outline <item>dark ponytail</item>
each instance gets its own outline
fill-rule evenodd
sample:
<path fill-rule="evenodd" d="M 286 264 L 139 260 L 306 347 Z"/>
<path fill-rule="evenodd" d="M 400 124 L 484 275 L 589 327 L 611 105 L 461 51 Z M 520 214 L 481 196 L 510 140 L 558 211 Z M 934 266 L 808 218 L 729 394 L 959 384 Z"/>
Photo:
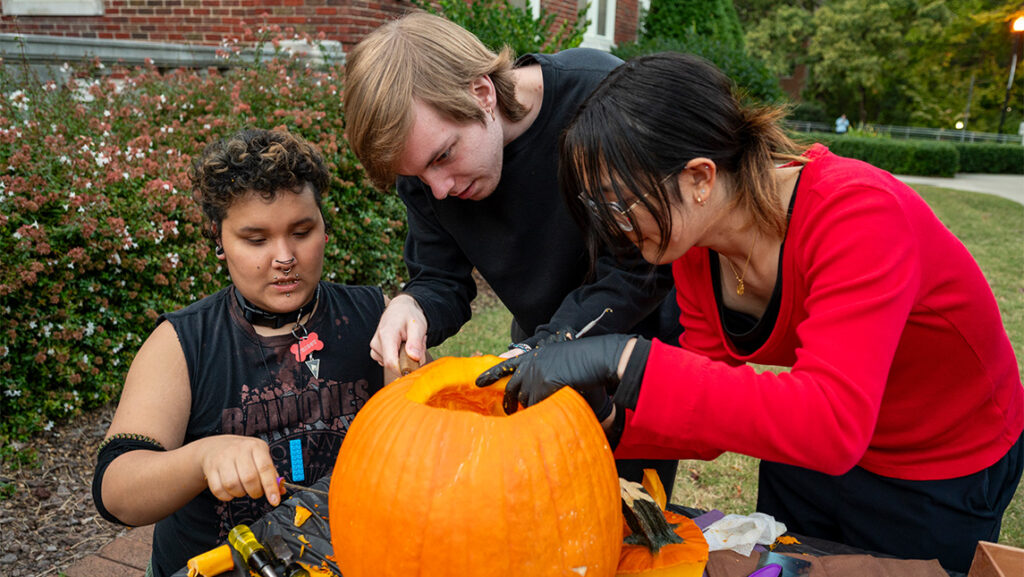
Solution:
<path fill-rule="evenodd" d="M 737 205 L 748 210 L 761 230 L 774 232 L 780 236 L 784 236 L 787 220 L 786 209 L 779 200 L 779 190 L 772 172 L 779 161 L 800 159 L 795 153 L 796 145 L 779 126 L 785 115 L 785 109 L 777 107 L 739 106 L 744 128 L 745 141 L 738 165 L 732 176 L 737 194 L 735 201 Z"/>

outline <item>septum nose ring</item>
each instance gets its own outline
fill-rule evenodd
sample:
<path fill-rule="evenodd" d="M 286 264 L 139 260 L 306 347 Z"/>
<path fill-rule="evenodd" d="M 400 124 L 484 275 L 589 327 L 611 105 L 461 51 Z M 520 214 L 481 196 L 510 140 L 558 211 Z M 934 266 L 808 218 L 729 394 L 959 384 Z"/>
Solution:
<path fill-rule="evenodd" d="M 283 265 L 293 265 L 296 259 L 294 256 L 292 258 L 285 260 L 274 259 L 274 262 Z M 292 266 L 290 266 L 282 271 L 284 275 L 289 275 L 292 269 Z"/>

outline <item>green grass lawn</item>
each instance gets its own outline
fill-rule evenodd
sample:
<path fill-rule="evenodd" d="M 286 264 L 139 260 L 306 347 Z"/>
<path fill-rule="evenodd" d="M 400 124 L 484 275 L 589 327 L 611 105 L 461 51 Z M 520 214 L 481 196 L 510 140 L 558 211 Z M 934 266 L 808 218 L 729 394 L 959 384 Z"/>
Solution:
<path fill-rule="evenodd" d="M 914 185 L 939 217 L 964 243 L 976 259 L 993 289 L 1018 361 L 1019 370 L 1024 368 L 1024 206 L 1009 200 L 990 195 L 956 191 L 924 185 Z M 757 459 L 727 452 L 713 461 L 681 461 L 672 497 L 674 503 L 705 509 L 718 509 L 728 513 L 746 514 L 754 511 L 757 487 Z M 463 356 L 504 351 L 507 345 L 510 314 L 498 302 L 480 309 L 462 331 L 439 347 L 431 350 L 435 358 L 446 355 Z M 1000 543 L 1024 548 L 1024 492 L 1019 488 L 1004 518 Z"/>

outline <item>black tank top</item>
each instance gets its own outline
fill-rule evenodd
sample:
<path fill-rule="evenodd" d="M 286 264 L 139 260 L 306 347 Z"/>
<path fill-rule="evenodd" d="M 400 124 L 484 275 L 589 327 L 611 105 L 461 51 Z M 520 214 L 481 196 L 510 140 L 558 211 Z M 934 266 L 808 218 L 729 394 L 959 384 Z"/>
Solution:
<path fill-rule="evenodd" d="M 310 338 L 323 342 L 323 348 L 303 355 L 293 334 L 260 338 L 244 317 L 230 286 L 181 310 L 161 316 L 173 324 L 187 362 L 192 398 L 191 410 L 184 443 L 222 433 L 257 437 L 267 442 L 279 474 L 296 483 L 311 484 L 331 471 L 347 428 L 360 408 L 383 384 L 383 370 L 370 356 L 369 344 L 385 305 L 380 288 L 321 283 L 320 302 L 306 326 Z M 212 548 L 225 539 L 229 530 L 239 523 L 253 523 L 272 508 L 265 499 L 240 498 L 221 503 L 207 489 L 182 508 L 156 524 L 153 547 L 153 566 L 156 577 L 168 576 L 184 566 L 189 558 Z M 319 360 L 318 377 L 314 376 L 309 359 Z"/>

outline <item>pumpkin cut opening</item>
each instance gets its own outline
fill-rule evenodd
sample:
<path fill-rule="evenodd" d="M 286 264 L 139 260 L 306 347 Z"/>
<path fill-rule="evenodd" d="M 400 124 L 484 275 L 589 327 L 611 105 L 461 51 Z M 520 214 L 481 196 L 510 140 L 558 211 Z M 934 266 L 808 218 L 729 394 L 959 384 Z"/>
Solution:
<path fill-rule="evenodd" d="M 463 359 L 444 357 L 404 377 L 410 384 L 406 396 L 409 400 L 431 407 L 449 410 L 473 412 L 484 416 L 507 417 L 502 407 L 505 387 L 510 378 L 506 377 L 487 387 L 477 387 L 475 381 L 479 374 L 500 360 L 496 357 L 474 357 L 472 362 L 458 362 Z"/>
<path fill-rule="evenodd" d="M 476 413 L 486 416 L 505 416 L 502 403 L 503 401 L 504 391 L 495 387 L 488 387 L 480 388 L 471 383 L 445 387 L 433 393 L 424 403 L 428 406 L 450 410 L 467 411 Z"/>

